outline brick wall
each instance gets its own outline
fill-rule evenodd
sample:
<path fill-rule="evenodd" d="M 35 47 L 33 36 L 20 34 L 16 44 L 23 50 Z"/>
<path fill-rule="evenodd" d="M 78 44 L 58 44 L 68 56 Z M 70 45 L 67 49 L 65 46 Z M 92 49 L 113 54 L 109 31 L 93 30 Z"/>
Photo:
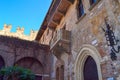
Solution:
<path fill-rule="evenodd" d="M 7 66 L 11 66 L 16 65 L 23 67 L 31 69 L 35 74 L 38 74 L 43 76 L 43 79 L 44 78 L 48 78 L 43 80 L 48 80 L 50 79 L 51 67 L 52 62 L 50 61 L 52 61 L 51 57 L 52 57 L 50 53 L 49 55 L 49 46 L 45 45 L 42 45 L 36 42 L 33 42 L 19 39 L 15 38 L 8 37 L 4 36 L 0 36 L 0 57 L 1 55 L 4 60 L 6 68 Z M 46 76 L 43 75 L 48 75 Z"/>

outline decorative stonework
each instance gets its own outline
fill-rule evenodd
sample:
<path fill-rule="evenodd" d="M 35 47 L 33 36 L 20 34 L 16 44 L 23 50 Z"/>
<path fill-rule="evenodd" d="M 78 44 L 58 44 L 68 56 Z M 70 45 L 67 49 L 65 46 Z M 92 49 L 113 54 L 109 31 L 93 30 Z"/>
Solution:
<path fill-rule="evenodd" d="M 83 72 L 79 72 L 82 71 L 83 71 L 84 64 L 86 59 L 87 59 L 88 56 L 91 56 L 95 61 L 97 66 L 98 72 L 99 80 L 102 80 L 102 77 L 100 65 L 101 65 L 100 61 L 102 60 L 100 55 L 96 48 L 90 45 L 83 45 L 82 48 L 81 48 L 79 53 L 76 58 L 74 66 L 75 78 L 75 80 L 83 80 Z"/>

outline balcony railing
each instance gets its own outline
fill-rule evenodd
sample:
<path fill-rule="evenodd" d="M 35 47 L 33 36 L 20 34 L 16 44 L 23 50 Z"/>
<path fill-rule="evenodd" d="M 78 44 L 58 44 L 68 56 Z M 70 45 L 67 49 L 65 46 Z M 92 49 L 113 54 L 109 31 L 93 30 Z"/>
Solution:
<path fill-rule="evenodd" d="M 50 44 L 50 49 L 52 50 L 57 46 L 60 44 L 64 44 L 62 45 L 67 44 L 68 47 L 70 43 L 70 31 L 62 29 L 59 30 L 54 33 L 53 39 L 52 37 Z"/>

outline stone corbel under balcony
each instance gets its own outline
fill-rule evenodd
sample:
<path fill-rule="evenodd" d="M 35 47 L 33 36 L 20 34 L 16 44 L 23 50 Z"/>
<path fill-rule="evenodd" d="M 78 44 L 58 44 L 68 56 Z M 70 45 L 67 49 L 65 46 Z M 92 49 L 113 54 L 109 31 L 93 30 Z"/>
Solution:
<path fill-rule="evenodd" d="M 55 49 L 50 51 L 58 58 L 60 58 L 62 54 L 67 53 L 69 55 L 71 51 L 70 50 L 70 46 L 63 44 L 65 45 L 58 44 L 60 45 L 58 45 L 54 48 Z"/>
<path fill-rule="evenodd" d="M 71 37 L 70 31 L 62 29 L 61 29 L 57 31 L 56 32 L 53 37 L 50 43 L 50 49 L 54 55 L 60 57 L 58 56 L 62 56 L 60 55 L 64 53 L 70 54 L 71 51 L 69 50 L 71 50 L 70 45 L 71 47 L 70 40 L 71 42 L 71 38 L 70 35 Z"/>

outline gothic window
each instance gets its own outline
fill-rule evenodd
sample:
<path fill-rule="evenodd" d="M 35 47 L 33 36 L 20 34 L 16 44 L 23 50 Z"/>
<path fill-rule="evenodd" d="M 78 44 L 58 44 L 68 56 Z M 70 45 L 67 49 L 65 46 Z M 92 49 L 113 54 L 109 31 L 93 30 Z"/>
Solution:
<path fill-rule="evenodd" d="M 82 1 L 83 0 L 79 0 L 78 9 L 78 13 L 80 18 L 82 15 L 84 15 L 84 9 Z"/>

